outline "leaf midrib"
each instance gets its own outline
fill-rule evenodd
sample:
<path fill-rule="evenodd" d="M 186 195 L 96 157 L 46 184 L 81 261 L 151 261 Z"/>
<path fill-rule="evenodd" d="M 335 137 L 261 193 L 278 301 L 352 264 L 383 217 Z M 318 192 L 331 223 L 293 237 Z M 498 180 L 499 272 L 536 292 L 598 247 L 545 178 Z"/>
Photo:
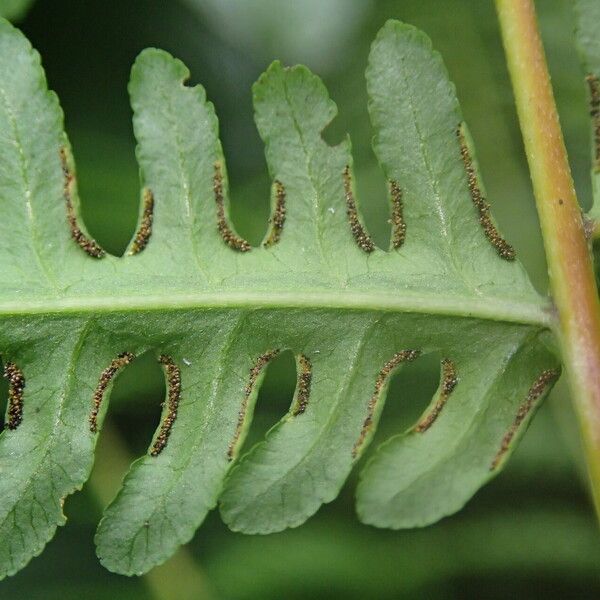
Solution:
<path fill-rule="evenodd" d="M 408 313 L 454 317 L 463 317 L 547 327 L 552 327 L 555 321 L 551 303 L 541 297 L 537 300 L 515 300 L 485 297 L 479 298 L 461 296 L 443 297 L 440 292 L 419 293 L 402 291 L 402 295 L 389 293 L 362 291 L 307 291 L 292 290 L 288 292 L 223 290 L 189 293 L 175 293 L 167 295 L 65 296 L 61 298 L 27 299 L 0 301 L 0 319 L 15 317 L 64 314 L 83 315 L 91 313 L 95 316 L 120 312 L 220 309 L 273 309 L 340 310 Z"/>

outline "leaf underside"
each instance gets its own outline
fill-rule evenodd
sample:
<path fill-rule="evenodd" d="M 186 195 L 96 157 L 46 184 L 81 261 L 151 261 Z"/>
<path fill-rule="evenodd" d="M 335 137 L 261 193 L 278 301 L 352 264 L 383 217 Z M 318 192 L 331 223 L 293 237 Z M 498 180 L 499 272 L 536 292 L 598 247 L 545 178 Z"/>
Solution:
<path fill-rule="evenodd" d="M 493 224 L 456 96 L 441 59 L 422 32 L 390 20 L 373 43 L 367 74 L 375 152 L 389 183 L 392 238 L 390 250 L 376 249 L 364 226 L 354 188 L 349 140 L 331 148 L 320 136 L 337 111 L 320 80 L 303 67 L 285 68 L 275 62 L 253 87 L 254 107 L 272 181 L 272 219 L 263 245 L 251 249 L 229 223 L 227 177 L 214 109 L 200 86 L 185 86 L 189 73 L 182 63 L 160 50 L 144 50 L 133 67 L 130 89 L 142 189 L 139 228 L 124 258 L 106 255 L 87 233 L 80 219 L 75 173 L 58 101 L 48 90 L 39 58 L 22 35 L 5 21 L 0 26 L 0 351 L 11 386 L 6 430 L 0 438 L 0 573 L 13 574 L 38 554 L 63 521 L 62 499 L 85 484 L 114 378 L 139 354 L 152 351 L 164 367 L 168 391 L 161 421 L 147 454 L 133 464 L 119 493 L 105 512 L 96 536 L 99 559 L 111 571 L 137 575 L 162 562 L 188 540 L 218 501 L 224 521 L 236 532 L 268 533 L 299 525 L 335 497 L 374 433 L 392 373 L 429 352 L 443 357 L 439 389 L 416 426 L 382 444 L 362 471 L 357 500 L 359 517 L 366 523 L 393 528 L 424 526 L 460 509 L 482 484 L 498 473 L 557 374 L 546 301 L 534 291 L 523 269 Z M 271 358 L 287 348 L 296 355 L 299 382 L 289 411 L 258 445 L 236 460 L 250 422 L 260 382 Z"/>

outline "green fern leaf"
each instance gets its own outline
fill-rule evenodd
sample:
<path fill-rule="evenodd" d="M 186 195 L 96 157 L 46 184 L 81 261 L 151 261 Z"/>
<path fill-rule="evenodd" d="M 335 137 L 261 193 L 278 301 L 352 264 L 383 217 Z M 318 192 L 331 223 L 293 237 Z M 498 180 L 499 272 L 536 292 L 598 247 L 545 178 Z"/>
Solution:
<path fill-rule="evenodd" d="M 285 68 L 275 62 L 253 87 L 256 118 L 273 182 L 271 221 L 262 246 L 250 248 L 229 223 L 227 176 L 215 113 L 202 88 L 185 86 L 189 73 L 182 63 L 160 50 L 144 50 L 133 68 L 130 89 L 142 189 L 139 228 L 123 258 L 106 255 L 81 225 L 74 167 L 57 99 L 47 88 L 38 57 L 21 34 L 4 21 L 0 26 L 0 351 L 10 385 L 7 429 L 0 438 L 0 573 L 13 574 L 41 551 L 61 523 L 63 498 L 80 488 L 88 476 L 114 378 L 139 354 L 153 352 L 164 368 L 168 391 L 160 425 L 145 456 L 135 462 L 101 521 L 96 538 L 101 563 L 119 573 L 140 574 L 163 561 L 189 539 L 219 499 L 222 517 L 233 530 L 263 534 L 299 525 L 336 496 L 374 434 L 391 373 L 427 353 L 438 353 L 442 359 L 440 386 L 424 414 L 409 432 L 386 442 L 367 464 L 357 493 L 360 519 L 380 526 L 407 527 L 429 524 L 459 509 L 481 485 L 498 473 L 559 370 L 550 335 L 551 307 L 533 289 L 511 246 L 502 238 L 491 218 L 465 124 L 442 62 L 422 32 L 390 20 L 373 44 L 367 75 L 376 153 L 389 183 L 392 236 L 388 251 L 376 248 L 363 223 L 355 193 L 349 140 L 331 148 L 320 136 L 337 111 L 320 80 L 303 67 Z M 297 358 L 298 382 L 290 410 L 257 446 L 236 462 L 250 422 L 260 382 L 272 357 L 289 348 Z"/>

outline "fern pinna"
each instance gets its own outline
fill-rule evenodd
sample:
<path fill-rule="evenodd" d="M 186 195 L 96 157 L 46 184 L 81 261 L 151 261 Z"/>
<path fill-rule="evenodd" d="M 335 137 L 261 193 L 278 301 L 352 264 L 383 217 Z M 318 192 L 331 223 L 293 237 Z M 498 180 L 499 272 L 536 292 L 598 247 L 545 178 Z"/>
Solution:
<path fill-rule="evenodd" d="M 396 528 L 426 525 L 460 509 L 481 485 L 498 473 L 532 415 L 559 373 L 549 331 L 550 303 L 535 292 L 513 250 L 493 223 L 468 132 L 443 63 L 424 35 L 412 27 L 390 20 L 372 45 L 367 77 L 375 151 L 389 186 L 391 241 L 387 251 L 376 247 L 361 217 L 348 139 L 332 148 L 320 136 L 337 111 L 320 80 L 304 67 L 285 68 L 276 61 L 253 87 L 254 106 L 272 180 L 270 222 L 262 245 L 254 248 L 236 232 L 229 218 L 228 180 L 215 113 L 202 88 L 184 85 L 189 73 L 182 63 L 161 50 L 145 50 L 133 66 L 130 89 L 141 181 L 140 224 L 124 257 L 110 256 L 93 240 L 80 219 L 75 169 L 56 96 L 48 91 L 39 58 L 21 34 L 3 20 L 0 27 L 0 351 L 9 383 L 8 427 L 0 439 L 0 572 L 12 575 L 40 552 L 64 519 L 64 498 L 82 486 L 88 477 L 114 379 L 139 355 L 152 352 L 163 367 L 168 391 L 160 424 L 146 454 L 135 462 L 100 523 L 96 539 L 101 562 L 116 573 L 139 574 L 160 563 L 190 538 L 218 501 L 223 519 L 234 531 L 268 533 L 299 525 L 335 496 L 373 437 L 392 373 L 432 352 L 440 357 L 440 383 L 429 407 L 409 431 L 394 436 L 377 449 L 362 471 L 357 500 L 359 519 L 378 526 Z M 286 349 L 296 356 L 298 382 L 290 410 L 260 443 L 239 458 L 262 378 L 271 359 Z"/>

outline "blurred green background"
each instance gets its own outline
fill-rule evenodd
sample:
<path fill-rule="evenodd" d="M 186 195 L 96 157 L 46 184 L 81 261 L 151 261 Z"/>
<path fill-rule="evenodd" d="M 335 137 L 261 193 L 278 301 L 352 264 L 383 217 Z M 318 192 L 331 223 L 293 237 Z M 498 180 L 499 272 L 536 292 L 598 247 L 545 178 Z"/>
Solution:
<path fill-rule="evenodd" d="M 233 215 L 238 231 L 256 244 L 263 237 L 268 216 L 269 185 L 261 143 L 253 123 L 250 86 L 273 59 L 306 64 L 323 78 L 341 113 L 323 135 L 333 144 L 349 132 L 353 144 L 358 186 L 367 224 L 378 243 L 385 245 L 388 231 L 384 180 L 373 157 L 363 74 L 371 40 L 387 18 L 399 18 L 423 29 L 444 57 L 472 132 L 494 214 L 541 292 L 546 288 L 546 269 L 526 164 L 491 0 L 37 0 L 19 25 L 42 55 L 50 86 L 59 93 L 76 156 L 87 229 L 111 252 L 121 254 L 134 230 L 137 216 L 138 184 L 127 87 L 130 67 L 140 49 L 150 46 L 165 48 L 189 65 L 194 83 L 202 83 L 216 107 L 231 180 Z M 213 512 L 190 544 L 165 565 L 142 578 L 131 579 L 107 573 L 94 557 L 93 534 L 103 506 L 109 501 L 133 457 L 143 454 L 158 423 L 165 386 L 159 366 L 141 359 L 117 380 L 91 483 L 65 503 L 69 520 L 42 554 L 17 576 L 0 583 L 0 599 L 185 599 L 426 598 L 600 598 L 600 538 L 585 487 L 576 429 L 563 381 L 559 383 L 504 473 L 478 494 L 462 512 L 431 527 L 412 531 L 381 531 L 360 525 L 353 514 L 354 473 L 338 499 L 299 529 L 265 537 L 249 537 L 229 532 Z M 590 206 L 588 122 L 583 78 L 573 43 L 573 15 L 569 0 L 544 0 L 537 3 L 566 140 L 582 205 Z M 438 365 L 433 361 L 416 363 L 395 378 L 374 444 L 407 427 L 426 405 L 437 385 Z M 284 354 L 268 370 L 248 445 L 257 439 L 285 413 L 292 397 L 295 377 L 292 356 Z"/>

